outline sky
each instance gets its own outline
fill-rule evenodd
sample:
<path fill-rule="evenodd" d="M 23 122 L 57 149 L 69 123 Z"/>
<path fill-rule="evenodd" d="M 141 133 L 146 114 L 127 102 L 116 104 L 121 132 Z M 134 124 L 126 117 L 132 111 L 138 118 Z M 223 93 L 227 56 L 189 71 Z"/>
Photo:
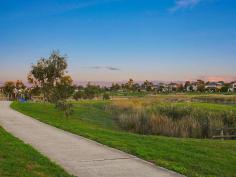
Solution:
<path fill-rule="evenodd" d="M 131 78 L 138 81 L 145 80 L 178 81 L 202 79 L 207 80 L 236 80 L 236 0 L 230 0 L 32 0 L 0 0 L 0 81 L 13 80 L 19 79 L 25 81 L 32 64 L 42 57 L 48 57 L 53 50 L 59 50 L 62 55 L 66 55 L 69 67 L 68 72 L 72 77 L 74 81 L 122 81 Z"/>

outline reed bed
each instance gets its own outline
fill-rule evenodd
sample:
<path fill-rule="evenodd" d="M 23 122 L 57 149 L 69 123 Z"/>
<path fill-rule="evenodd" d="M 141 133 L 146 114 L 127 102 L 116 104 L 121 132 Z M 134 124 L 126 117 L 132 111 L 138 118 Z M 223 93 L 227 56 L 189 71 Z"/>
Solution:
<path fill-rule="evenodd" d="M 195 107 L 189 103 L 179 105 L 175 103 L 165 103 L 159 102 L 154 99 L 144 100 L 146 99 L 134 99 L 132 100 L 124 100 L 114 101 L 106 107 L 106 111 L 112 113 L 113 116 L 119 124 L 121 128 L 125 130 L 141 134 L 161 135 L 168 136 L 190 138 L 210 138 L 214 134 L 214 130 L 218 128 L 236 126 L 236 112 L 227 110 L 228 111 L 219 111 L 211 110 Z"/>

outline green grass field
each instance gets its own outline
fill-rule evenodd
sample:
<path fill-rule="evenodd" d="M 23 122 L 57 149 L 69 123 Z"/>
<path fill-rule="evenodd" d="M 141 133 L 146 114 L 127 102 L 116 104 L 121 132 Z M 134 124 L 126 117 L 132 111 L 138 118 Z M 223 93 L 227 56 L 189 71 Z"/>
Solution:
<path fill-rule="evenodd" d="M 75 104 L 73 116 L 66 118 L 64 117 L 62 112 L 55 110 L 54 106 L 50 104 L 28 103 L 21 103 L 15 102 L 10 106 L 16 110 L 32 117 L 46 123 L 65 130 L 94 140 L 101 143 L 121 150 L 132 154 L 161 166 L 191 177 L 214 177 L 236 177 L 236 170 L 235 166 L 236 162 L 236 141 L 227 141 L 209 140 L 174 138 L 158 136 L 140 135 L 127 132 L 121 130 L 110 114 L 104 111 L 104 107 L 109 102 L 103 101 L 82 101 Z M 205 103 L 199 103 L 195 106 L 202 106 L 208 109 Z M 216 109 L 225 109 L 224 105 L 218 105 Z M 214 107 L 211 103 L 210 109 L 214 109 Z"/>
<path fill-rule="evenodd" d="M 73 177 L 68 174 L 61 168 L 42 155 L 38 152 L 34 150 L 31 146 L 25 144 L 21 141 L 9 134 L 4 130 L 0 127 L 0 176 L 3 177 Z"/>

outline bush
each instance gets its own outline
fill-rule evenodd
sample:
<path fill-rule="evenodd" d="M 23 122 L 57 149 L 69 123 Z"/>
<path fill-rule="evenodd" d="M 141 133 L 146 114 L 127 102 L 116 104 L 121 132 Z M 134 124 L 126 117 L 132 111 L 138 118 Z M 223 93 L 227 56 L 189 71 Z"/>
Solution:
<path fill-rule="evenodd" d="M 105 100 L 109 100 L 110 99 L 110 95 L 108 93 L 104 93 L 103 96 L 104 101 Z"/>
<path fill-rule="evenodd" d="M 73 96 L 74 99 L 77 100 L 84 98 L 84 92 L 83 91 L 80 91 L 76 92 Z"/>

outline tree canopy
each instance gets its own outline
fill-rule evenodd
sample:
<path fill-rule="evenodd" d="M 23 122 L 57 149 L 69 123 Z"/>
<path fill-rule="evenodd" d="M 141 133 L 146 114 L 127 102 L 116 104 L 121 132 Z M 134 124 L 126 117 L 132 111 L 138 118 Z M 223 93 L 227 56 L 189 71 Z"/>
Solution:
<path fill-rule="evenodd" d="M 44 100 L 49 101 L 51 101 L 53 94 L 54 87 L 59 83 L 65 74 L 66 73 L 67 65 L 66 56 L 64 56 L 60 55 L 59 51 L 53 51 L 49 57 L 50 58 L 42 58 L 38 60 L 36 64 L 32 66 L 31 70 L 28 76 L 28 81 L 36 87 L 40 88 L 44 98 Z"/>

